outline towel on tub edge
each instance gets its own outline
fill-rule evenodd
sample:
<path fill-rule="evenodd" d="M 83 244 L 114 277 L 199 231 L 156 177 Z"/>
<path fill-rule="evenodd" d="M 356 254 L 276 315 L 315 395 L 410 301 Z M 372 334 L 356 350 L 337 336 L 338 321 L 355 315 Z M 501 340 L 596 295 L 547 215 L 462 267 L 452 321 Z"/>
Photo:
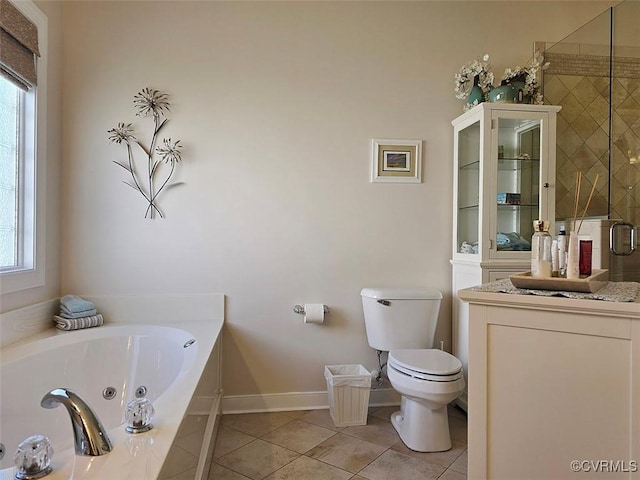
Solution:
<path fill-rule="evenodd" d="M 102 314 L 97 314 L 90 316 L 85 317 L 70 319 L 64 318 L 58 315 L 54 315 L 54 319 L 57 328 L 67 331 L 86 328 L 95 327 L 99 326 L 103 324 L 103 318 Z"/>
<path fill-rule="evenodd" d="M 64 306 L 61 306 L 59 316 L 63 318 L 70 319 L 80 318 L 93 316 L 97 314 L 97 310 L 95 308 L 79 312 L 70 312 L 66 310 Z"/>
<path fill-rule="evenodd" d="M 62 297 L 60 300 L 61 307 L 69 313 L 77 313 L 85 311 L 94 309 L 95 305 L 91 302 L 84 299 L 76 295 L 70 295 L 70 294 Z"/>

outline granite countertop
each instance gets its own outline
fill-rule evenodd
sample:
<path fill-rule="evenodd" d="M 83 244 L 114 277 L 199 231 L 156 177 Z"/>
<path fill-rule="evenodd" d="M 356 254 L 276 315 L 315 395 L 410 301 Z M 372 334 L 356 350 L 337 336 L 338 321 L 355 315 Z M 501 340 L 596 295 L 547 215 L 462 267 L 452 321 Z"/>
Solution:
<path fill-rule="evenodd" d="M 471 288 L 473 291 L 484 292 L 516 294 L 521 295 L 558 296 L 567 298 L 599 300 L 613 302 L 635 302 L 640 292 L 640 283 L 634 282 L 608 282 L 601 288 L 595 292 L 589 293 L 566 291 L 560 291 L 516 288 L 508 278 Z"/>
<path fill-rule="evenodd" d="M 569 312 L 579 314 L 589 314 L 640 319 L 640 283 L 634 282 L 609 282 L 599 290 L 593 293 L 570 292 L 541 290 L 528 290 L 515 288 L 509 279 L 505 279 L 461 290 L 457 293 L 461 300 L 474 304 L 517 307 L 521 308 Z"/>

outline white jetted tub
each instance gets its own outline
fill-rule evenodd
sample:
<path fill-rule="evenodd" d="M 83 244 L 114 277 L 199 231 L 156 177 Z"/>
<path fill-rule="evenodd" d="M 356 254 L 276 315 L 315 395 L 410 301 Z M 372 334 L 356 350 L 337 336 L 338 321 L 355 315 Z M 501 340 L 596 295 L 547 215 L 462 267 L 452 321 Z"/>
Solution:
<path fill-rule="evenodd" d="M 0 463 L 0 480 L 12 480 L 15 473 L 13 457 L 19 443 L 30 435 L 41 434 L 50 438 L 54 452 L 52 464 L 53 472 L 44 478 L 52 480 L 69 479 L 156 480 L 220 333 L 221 321 L 177 322 L 159 325 L 115 323 L 89 329 L 66 332 L 51 329 L 2 349 L 0 368 L 0 440 L 6 452 Z M 80 395 L 97 415 L 113 444 L 113 450 L 108 454 L 94 457 L 75 455 L 73 433 L 69 413 L 62 405 L 52 409 L 45 409 L 39 405 L 44 395 L 56 388 L 67 388 Z M 146 389 L 146 397 L 152 402 L 155 410 L 152 431 L 133 435 L 125 432 L 124 415 L 127 403 L 135 398 L 135 391 L 141 387 Z"/>

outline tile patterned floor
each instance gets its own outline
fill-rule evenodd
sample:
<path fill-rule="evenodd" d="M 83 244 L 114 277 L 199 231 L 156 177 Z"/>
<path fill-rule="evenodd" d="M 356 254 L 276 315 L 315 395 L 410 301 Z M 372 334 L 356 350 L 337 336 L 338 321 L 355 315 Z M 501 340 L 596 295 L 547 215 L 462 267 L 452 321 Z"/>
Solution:
<path fill-rule="evenodd" d="M 397 407 L 370 408 L 367 426 L 335 427 L 327 410 L 322 410 L 226 415 L 222 418 L 213 456 L 209 480 L 399 480 L 415 479 L 465 480 L 467 464 L 467 425 L 466 414 L 456 407 L 449 406 L 449 417 L 453 448 L 447 452 L 433 453 L 420 453 L 410 450 L 402 443 L 389 420 L 390 415 Z M 185 421 L 160 478 L 164 480 L 193 480 L 206 417 L 192 416 Z"/>

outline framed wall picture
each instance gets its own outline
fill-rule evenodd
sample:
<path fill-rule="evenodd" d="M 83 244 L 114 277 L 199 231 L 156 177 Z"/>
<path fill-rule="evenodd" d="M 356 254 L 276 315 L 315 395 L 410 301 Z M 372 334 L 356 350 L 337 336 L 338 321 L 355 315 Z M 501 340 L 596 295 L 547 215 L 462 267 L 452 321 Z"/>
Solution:
<path fill-rule="evenodd" d="M 372 169 L 371 182 L 421 183 L 421 150 L 422 140 L 417 140 L 377 139 L 372 139 Z"/>

